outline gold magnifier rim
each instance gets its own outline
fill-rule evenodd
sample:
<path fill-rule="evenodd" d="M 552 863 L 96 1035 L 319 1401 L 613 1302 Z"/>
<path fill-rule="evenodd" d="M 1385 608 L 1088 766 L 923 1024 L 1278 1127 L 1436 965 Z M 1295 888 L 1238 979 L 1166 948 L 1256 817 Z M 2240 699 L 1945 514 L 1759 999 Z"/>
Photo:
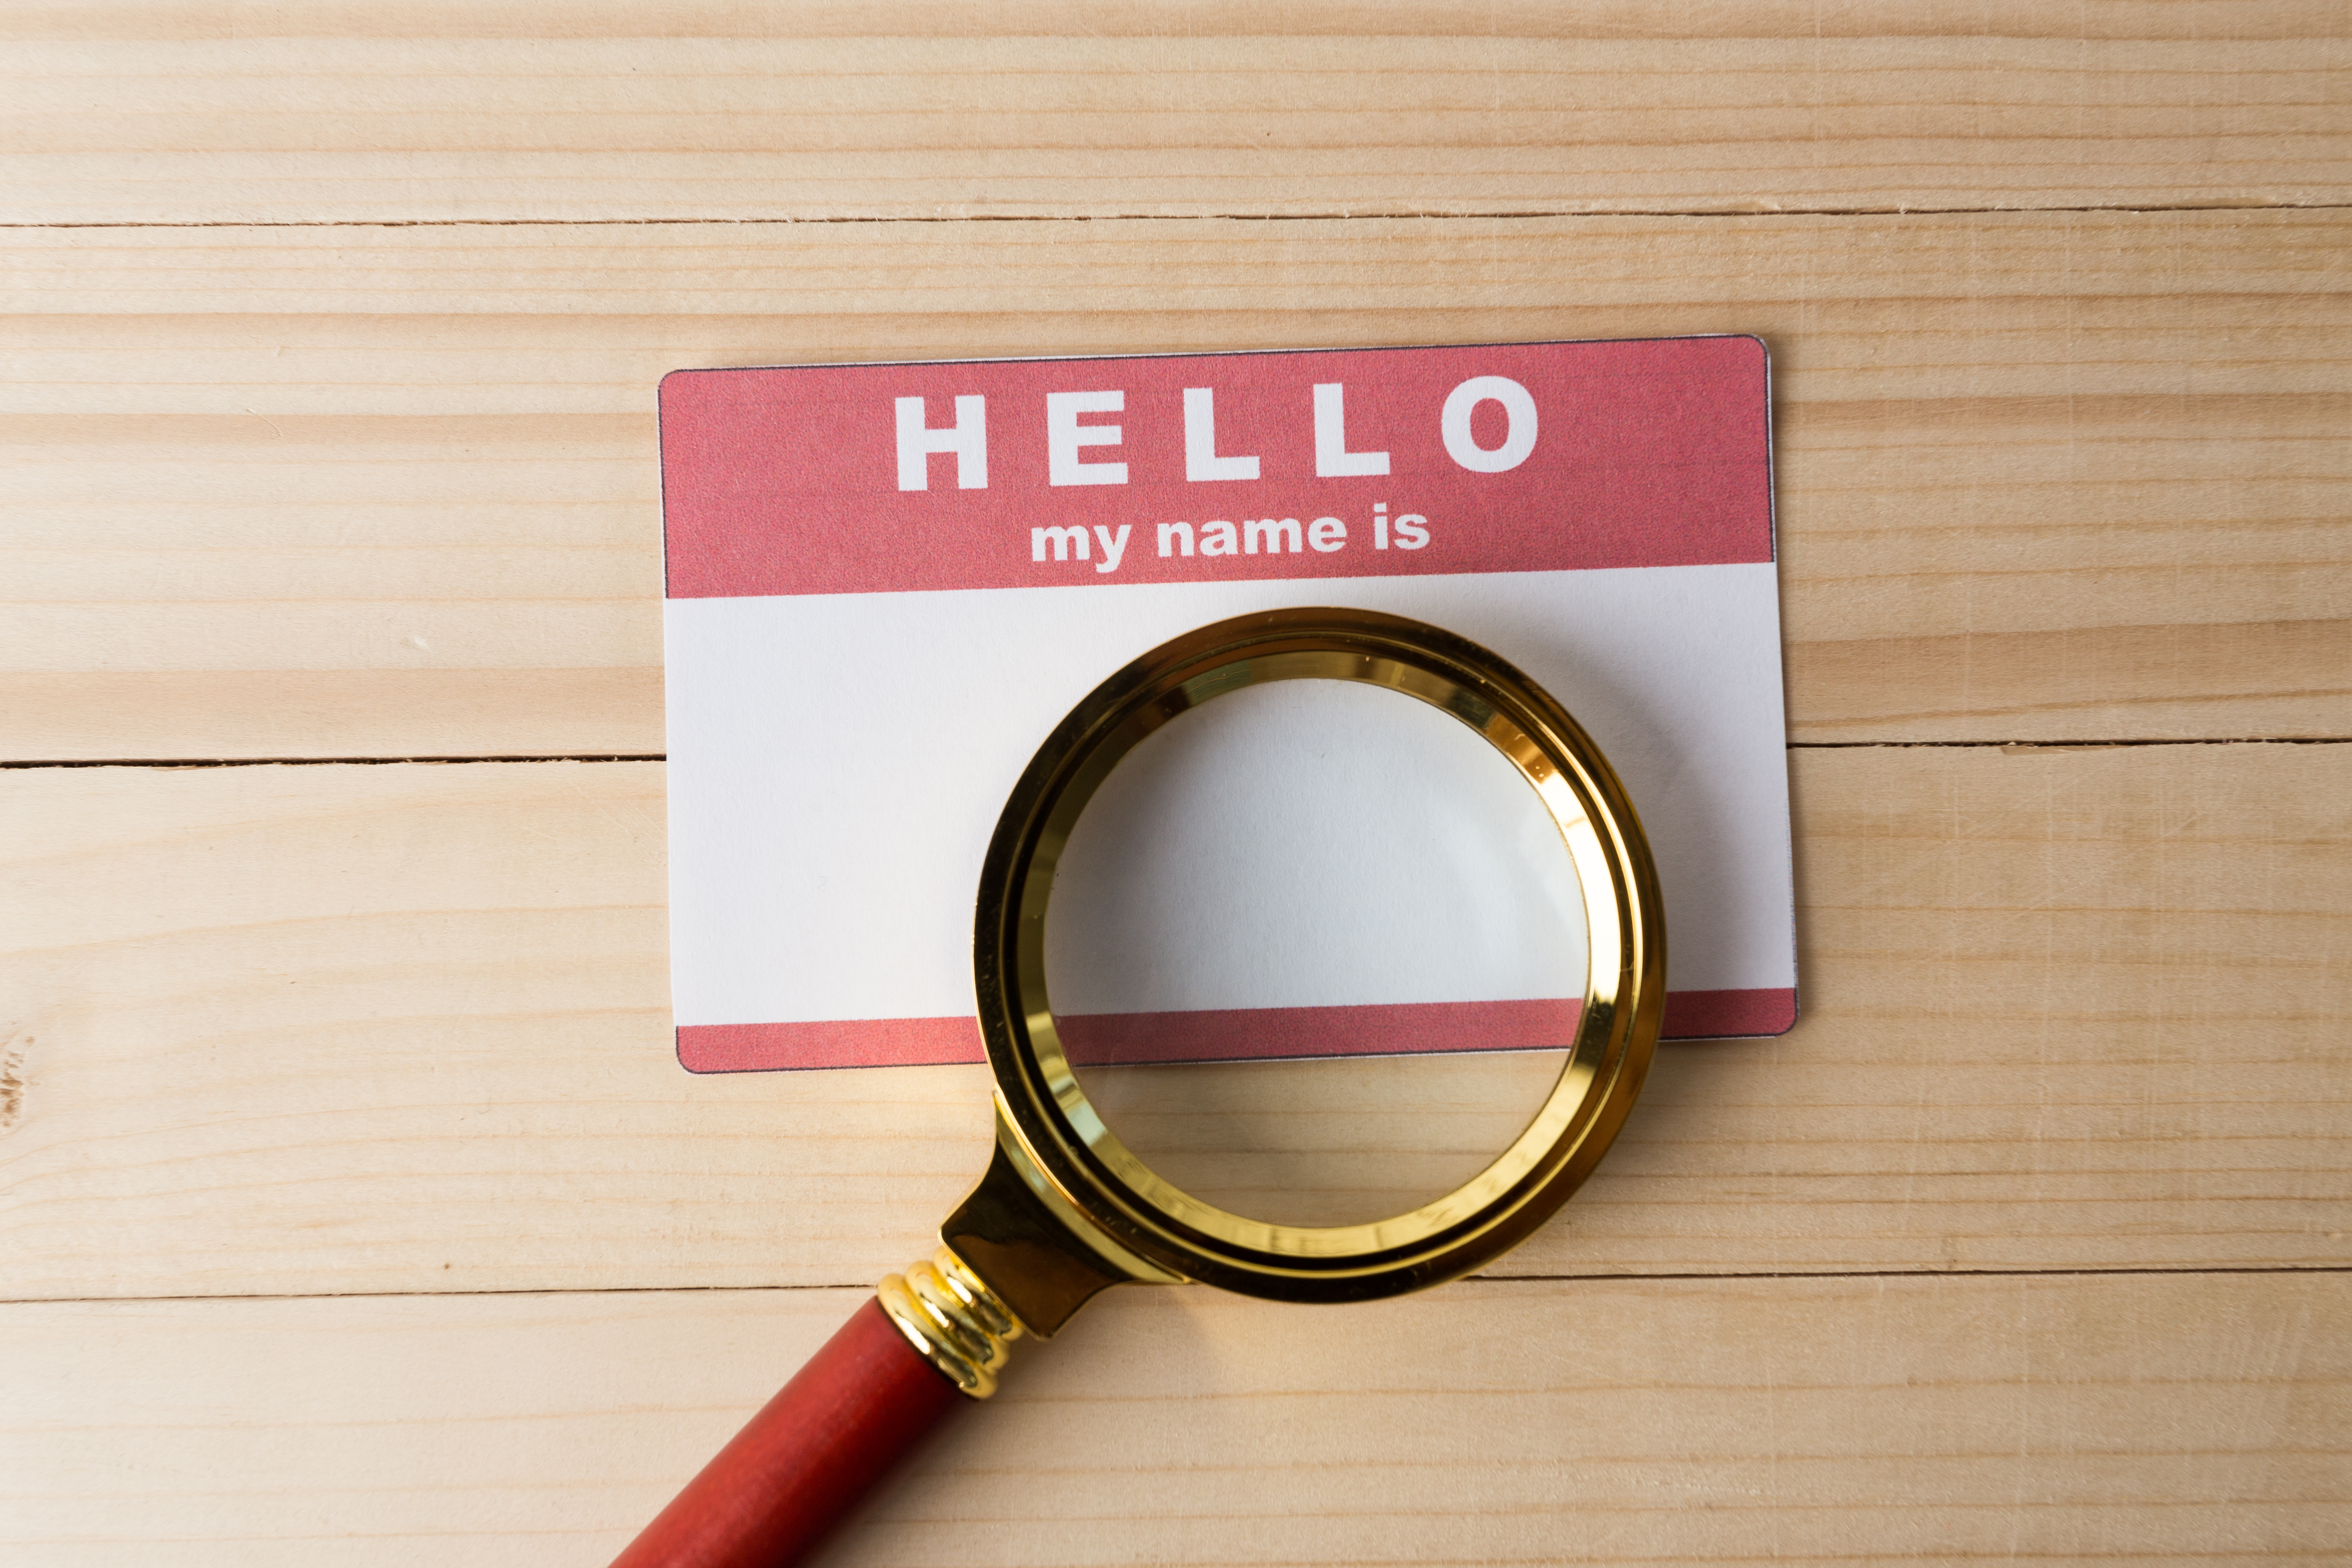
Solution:
<path fill-rule="evenodd" d="M 975 971 L 979 1018 L 1003 1121 L 1039 1178 L 1117 1246 L 1169 1272 L 1262 1297 L 1343 1300 L 1394 1293 L 1465 1274 L 1524 1239 L 1584 1181 L 1624 1121 L 1651 1059 L 1664 1001 L 1664 924 L 1654 865 L 1637 816 L 1601 752 L 1556 700 L 1482 645 L 1425 623 L 1373 611 L 1318 607 L 1264 612 L 1208 625 L 1158 647 L 1112 675 L 1077 705 L 1041 746 L 1009 798 L 983 865 L 976 913 Z M 1088 1100 L 1061 1044 L 1045 977 L 1045 927 L 1055 869 L 1080 813 L 1118 763 L 1150 733 L 1190 710 L 1242 687 L 1305 678 L 1378 685 L 1437 707 L 1479 733 L 1531 784 L 1559 829 L 1580 883 L 1589 936 L 1581 1012 L 1561 1075 L 1524 1131 L 1487 1168 L 1448 1194 L 1387 1219 L 1335 1226 L 1283 1226 L 1222 1210 L 1167 1181 L 1120 1142 Z"/>

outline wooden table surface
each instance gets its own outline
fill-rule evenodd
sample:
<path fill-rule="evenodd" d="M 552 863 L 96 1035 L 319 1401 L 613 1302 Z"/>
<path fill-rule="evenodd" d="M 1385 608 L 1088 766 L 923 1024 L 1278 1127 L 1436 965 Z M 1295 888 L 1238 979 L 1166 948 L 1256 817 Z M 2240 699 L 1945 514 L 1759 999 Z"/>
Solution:
<path fill-rule="evenodd" d="M 1126 1563 L 2345 1560 L 2352 1532 L 2352 13 L 2323 0 L 1500 5 L 958 5 L 26 0 L 0 6 L 0 1558 L 13 1564 L 600 1564 L 884 1273 L 918 1258 L 988 1142 L 980 1068 L 688 1078 L 667 1042 L 655 382 L 681 365 L 1754 331 L 1773 349 L 1804 1022 L 1779 1041 L 1669 1047 L 1616 1153 L 1559 1220 L 1487 1277 L 1374 1308 L 1282 1309 L 1194 1289 L 1117 1292 L 1084 1315 L 843 1541 L 842 1563 Z"/>

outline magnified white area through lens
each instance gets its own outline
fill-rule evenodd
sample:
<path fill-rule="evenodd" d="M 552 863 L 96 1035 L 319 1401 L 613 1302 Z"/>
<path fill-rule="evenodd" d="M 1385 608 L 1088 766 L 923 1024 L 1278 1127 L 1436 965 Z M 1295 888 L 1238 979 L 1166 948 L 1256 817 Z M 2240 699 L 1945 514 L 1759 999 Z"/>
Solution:
<path fill-rule="evenodd" d="M 1305 1226 L 1360 1223 L 1406 1212 L 1460 1187 L 1512 1142 L 1551 1091 L 1572 1037 L 1586 973 L 1587 936 L 1579 879 L 1557 828 L 1533 789 L 1498 752 L 1457 720 L 1402 694 L 1353 682 L 1295 680 L 1242 689 L 1180 716 L 1129 752 L 1087 806 L 1060 859 L 1045 926 L 1047 994 L 1082 1089 L 1114 1135 L 1165 1180 L 1209 1203 L 1256 1220 Z"/>

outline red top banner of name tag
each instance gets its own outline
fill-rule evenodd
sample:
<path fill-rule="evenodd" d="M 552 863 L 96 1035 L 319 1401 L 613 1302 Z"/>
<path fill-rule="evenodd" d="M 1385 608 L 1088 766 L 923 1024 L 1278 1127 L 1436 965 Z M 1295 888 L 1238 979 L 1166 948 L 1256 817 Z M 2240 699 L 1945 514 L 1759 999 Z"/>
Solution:
<path fill-rule="evenodd" d="M 1517 572 L 1770 562 L 1767 357 L 1756 339 L 1726 337 L 1636 342 L 681 372 L 662 383 L 660 407 L 670 598 Z"/>

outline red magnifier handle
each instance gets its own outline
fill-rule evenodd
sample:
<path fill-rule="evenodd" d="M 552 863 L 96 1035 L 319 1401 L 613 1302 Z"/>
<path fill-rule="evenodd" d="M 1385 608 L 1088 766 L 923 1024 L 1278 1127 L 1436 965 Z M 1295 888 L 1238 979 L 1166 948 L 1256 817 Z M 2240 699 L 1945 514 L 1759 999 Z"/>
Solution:
<path fill-rule="evenodd" d="M 832 1531 L 954 1409 L 991 1394 L 1022 1323 L 951 1248 L 941 1247 L 931 1260 L 884 1279 L 878 1289 L 614 1561 L 614 1568 L 785 1568 L 807 1560 Z M 1074 1297 L 1055 1323 L 1089 1290 Z M 1108 1279 L 1090 1274 L 1097 1290 Z"/>
<path fill-rule="evenodd" d="M 869 1299 L 615 1560 L 613 1568 L 780 1568 L 803 1562 L 879 1481 L 956 1408 L 971 1401 L 922 1356 L 876 1299 Z"/>

